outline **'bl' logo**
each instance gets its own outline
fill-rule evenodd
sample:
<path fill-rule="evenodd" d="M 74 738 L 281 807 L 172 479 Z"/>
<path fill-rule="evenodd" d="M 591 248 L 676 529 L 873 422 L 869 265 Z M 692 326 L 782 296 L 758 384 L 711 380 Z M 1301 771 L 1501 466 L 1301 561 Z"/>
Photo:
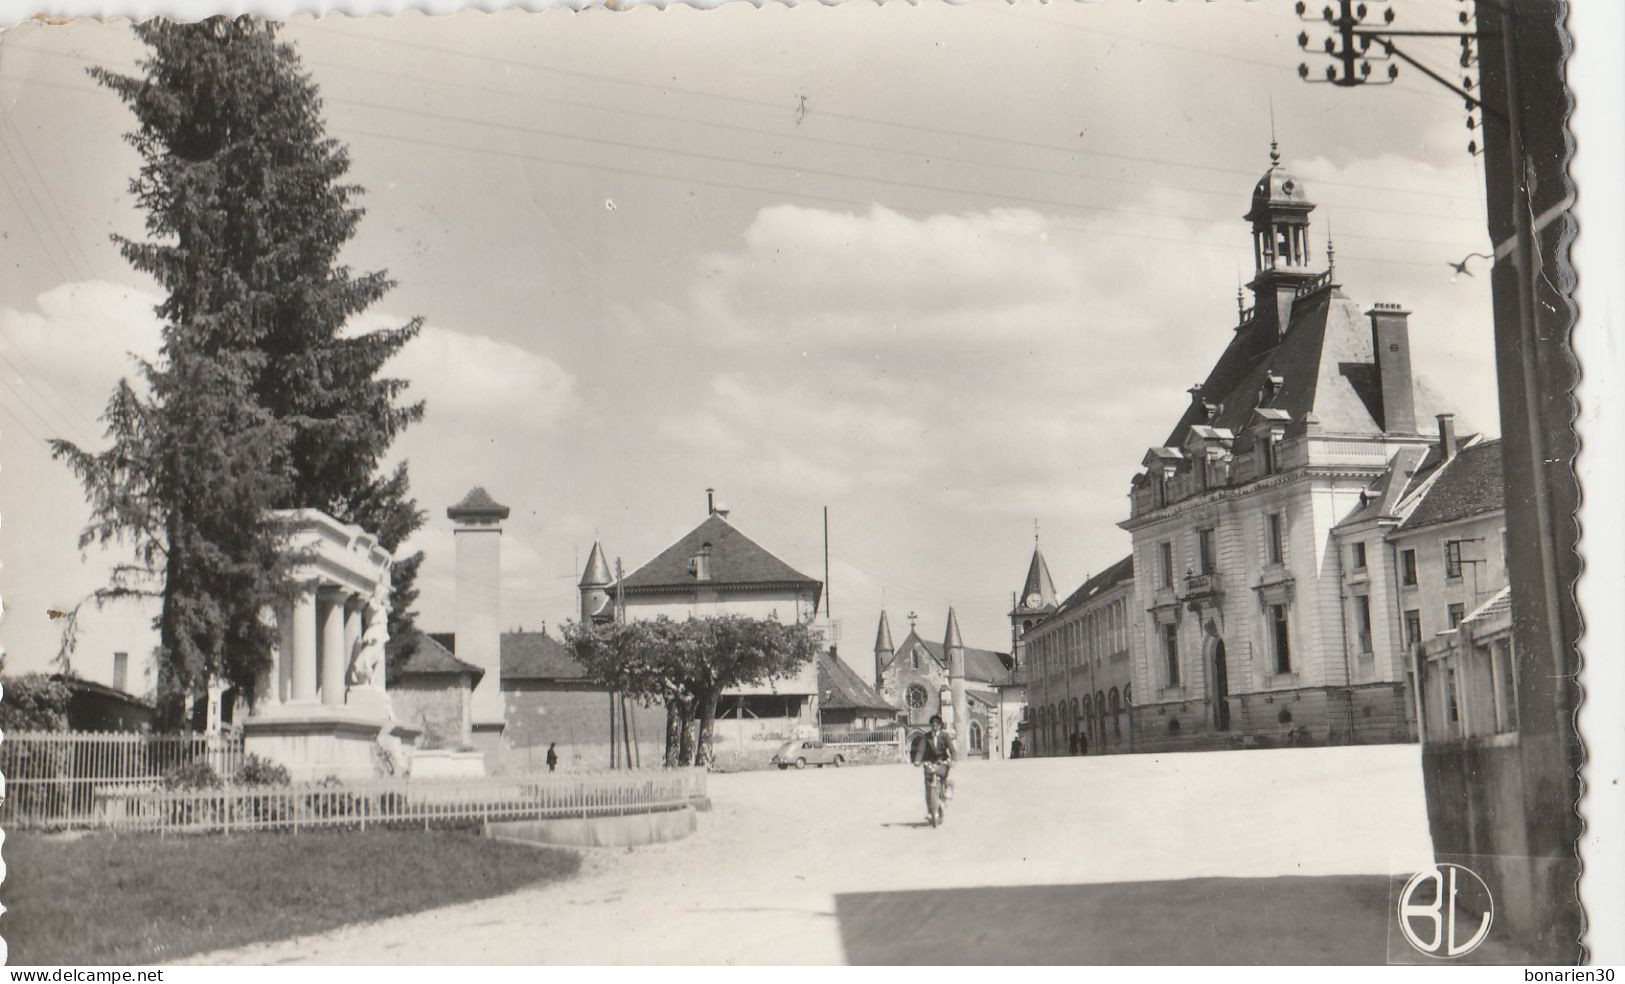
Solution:
<path fill-rule="evenodd" d="M 1414 875 L 1406 884 L 1399 897 L 1398 920 L 1402 934 L 1416 949 L 1430 956 L 1450 958 L 1462 956 L 1479 946 L 1486 937 L 1493 921 L 1493 899 L 1485 883 L 1471 869 L 1448 863 Z M 1462 915 L 1465 929 L 1477 921 L 1476 931 L 1465 941 L 1458 940 L 1458 913 Z"/>

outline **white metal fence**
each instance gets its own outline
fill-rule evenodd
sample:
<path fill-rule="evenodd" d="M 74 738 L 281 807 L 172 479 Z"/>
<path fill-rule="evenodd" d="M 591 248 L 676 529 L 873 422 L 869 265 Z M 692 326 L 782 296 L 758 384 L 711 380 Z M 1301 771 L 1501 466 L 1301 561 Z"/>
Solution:
<path fill-rule="evenodd" d="M 600 817 L 679 809 L 707 796 L 706 770 L 690 768 L 515 776 L 413 781 L 406 779 L 268 787 L 228 787 L 200 790 L 98 789 L 94 800 L 98 826 L 114 830 L 193 833 L 397 825 L 431 825 L 462 821 L 532 820 Z"/>
<path fill-rule="evenodd" d="M 848 730 L 824 727 L 821 731 L 821 739 L 826 744 L 895 744 L 901 742 L 902 728 L 895 728 L 876 730 Z"/>
<path fill-rule="evenodd" d="M 4 795 L 0 802 L 0 827 L 81 826 L 96 823 L 95 795 L 104 790 L 153 788 L 172 770 L 200 761 L 208 764 L 219 775 L 229 778 L 243 763 L 241 736 L 169 735 L 123 732 L 19 732 L 5 734 L 0 744 L 0 773 L 4 778 Z"/>

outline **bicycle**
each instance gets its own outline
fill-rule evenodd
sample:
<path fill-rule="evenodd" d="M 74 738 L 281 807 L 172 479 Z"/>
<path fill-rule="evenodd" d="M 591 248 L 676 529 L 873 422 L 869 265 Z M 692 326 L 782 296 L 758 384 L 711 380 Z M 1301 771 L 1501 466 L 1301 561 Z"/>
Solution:
<path fill-rule="evenodd" d="M 945 763 L 927 762 L 923 766 L 926 777 L 926 798 L 929 824 L 932 828 L 939 827 L 945 820 L 945 803 L 948 797 L 946 782 L 948 767 Z"/>

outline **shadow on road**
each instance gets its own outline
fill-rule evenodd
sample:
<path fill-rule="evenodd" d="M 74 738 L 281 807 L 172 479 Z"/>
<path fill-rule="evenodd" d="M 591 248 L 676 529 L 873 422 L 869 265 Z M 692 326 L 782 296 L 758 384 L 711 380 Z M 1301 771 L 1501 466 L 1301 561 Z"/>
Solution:
<path fill-rule="evenodd" d="M 1076 885 L 974 888 L 837 894 L 836 913 L 847 963 L 857 965 L 1072 965 L 1322 965 L 1361 965 L 1432 962 L 1409 948 L 1395 930 L 1393 897 L 1405 879 L 1376 876 L 1218 878 Z M 1488 946 L 1455 962 L 1496 962 Z"/>

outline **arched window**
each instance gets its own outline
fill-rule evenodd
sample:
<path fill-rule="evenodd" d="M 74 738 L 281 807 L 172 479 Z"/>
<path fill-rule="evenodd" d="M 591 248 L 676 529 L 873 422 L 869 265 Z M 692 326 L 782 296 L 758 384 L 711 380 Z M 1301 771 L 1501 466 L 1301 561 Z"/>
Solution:
<path fill-rule="evenodd" d="M 983 750 L 983 730 L 978 722 L 972 721 L 969 727 L 969 746 L 971 751 L 980 752 Z"/>
<path fill-rule="evenodd" d="M 1122 738 L 1121 705 L 1120 694 L 1116 688 L 1112 688 L 1109 694 L 1109 702 L 1112 724 L 1114 743 L 1120 743 Z"/>

